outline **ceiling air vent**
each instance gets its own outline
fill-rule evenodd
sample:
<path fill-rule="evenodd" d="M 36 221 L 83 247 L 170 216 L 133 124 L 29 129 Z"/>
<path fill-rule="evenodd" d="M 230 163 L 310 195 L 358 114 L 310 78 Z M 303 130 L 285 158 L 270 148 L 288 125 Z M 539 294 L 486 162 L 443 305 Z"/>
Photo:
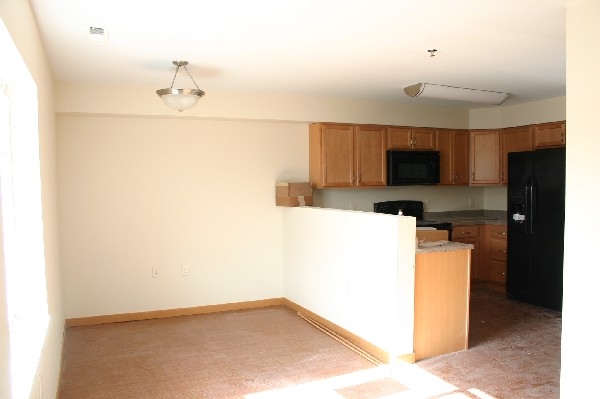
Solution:
<path fill-rule="evenodd" d="M 108 33 L 104 28 L 98 27 L 89 27 L 88 36 L 89 40 L 97 42 L 102 42 L 107 41 L 108 37 Z"/>

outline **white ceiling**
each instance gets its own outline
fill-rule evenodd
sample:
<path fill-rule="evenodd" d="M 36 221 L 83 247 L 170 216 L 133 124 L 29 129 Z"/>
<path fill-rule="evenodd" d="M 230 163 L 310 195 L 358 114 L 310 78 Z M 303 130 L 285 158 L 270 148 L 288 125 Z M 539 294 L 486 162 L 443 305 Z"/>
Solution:
<path fill-rule="evenodd" d="M 506 105 L 565 96 L 565 9 L 570 0 L 30 0 L 36 16 L 55 80 L 97 84 L 147 86 L 156 89 L 170 86 L 174 71 L 173 60 L 189 60 L 189 69 L 199 86 L 209 96 L 211 91 L 254 91 L 391 101 L 428 102 L 405 96 L 402 87 L 422 82 L 511 93 Z M 92 26 L 108 30 L 108 41 L 101 43 L 90 41 L 87 33 Z M 184 74 L 179 74 L 175 87 L 189 87 L 193 85 Z M 436 57 L 430 57 L 428 49 L 437 49 Z"/>

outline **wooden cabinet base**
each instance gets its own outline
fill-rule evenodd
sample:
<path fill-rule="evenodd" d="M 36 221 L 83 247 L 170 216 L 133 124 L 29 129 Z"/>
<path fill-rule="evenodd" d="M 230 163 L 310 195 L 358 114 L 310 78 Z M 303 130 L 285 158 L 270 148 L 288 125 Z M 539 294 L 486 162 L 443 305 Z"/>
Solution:
<path fill-rule="evenodd" d="M 415 286 L 415 308 L 414 349 L 416 360 L 423 359 L 467 349 L 468 342 L 470 275 L 470 250 L 457 250 L 459 251 L 437 252 L 416 255 Z"/>
<path fill-rule="evenodd" d="M 498 283 L 487 281 L 479 281 L 477 282 L 472 282 L 471 285 L 471 290 L 480 289 L 485 289 L 493 291 L 504 294 L 506 294 L 506 288 L 505 284 Z"/>

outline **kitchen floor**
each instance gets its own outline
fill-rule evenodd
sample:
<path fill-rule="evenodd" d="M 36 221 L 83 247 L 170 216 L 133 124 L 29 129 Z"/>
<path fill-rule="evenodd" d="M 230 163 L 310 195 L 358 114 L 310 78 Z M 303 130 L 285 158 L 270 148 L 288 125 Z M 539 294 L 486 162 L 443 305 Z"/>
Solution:
<path fill-rule="evenodd" d="M 467 392 L 471 389 L 480 390 L 495 398 L 541 398 L 548 399 L 559 398 L 561 328 L 562 324 L 561 313 L 508 299 L 502 294 L 485 290 L 473 290 L 471 294 L 469 350 L 423 360 L 417 363 L 419 367 L 437 376 Z M 480 398 L 476 395 L 467 397 Z"/>

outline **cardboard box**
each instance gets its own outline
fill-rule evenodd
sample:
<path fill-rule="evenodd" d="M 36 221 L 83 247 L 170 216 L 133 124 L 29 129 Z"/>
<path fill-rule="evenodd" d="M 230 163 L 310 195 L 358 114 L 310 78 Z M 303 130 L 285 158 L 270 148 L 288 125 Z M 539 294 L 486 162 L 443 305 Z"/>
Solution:
<path fill-rule="evenodd" d="M 276 206 L 283 206 L 293 207 L 298 206 L 310 206 L 313 204 L 312 187 L 310 182 L 295 183 L 281 182 L 276 183 Z"/>

